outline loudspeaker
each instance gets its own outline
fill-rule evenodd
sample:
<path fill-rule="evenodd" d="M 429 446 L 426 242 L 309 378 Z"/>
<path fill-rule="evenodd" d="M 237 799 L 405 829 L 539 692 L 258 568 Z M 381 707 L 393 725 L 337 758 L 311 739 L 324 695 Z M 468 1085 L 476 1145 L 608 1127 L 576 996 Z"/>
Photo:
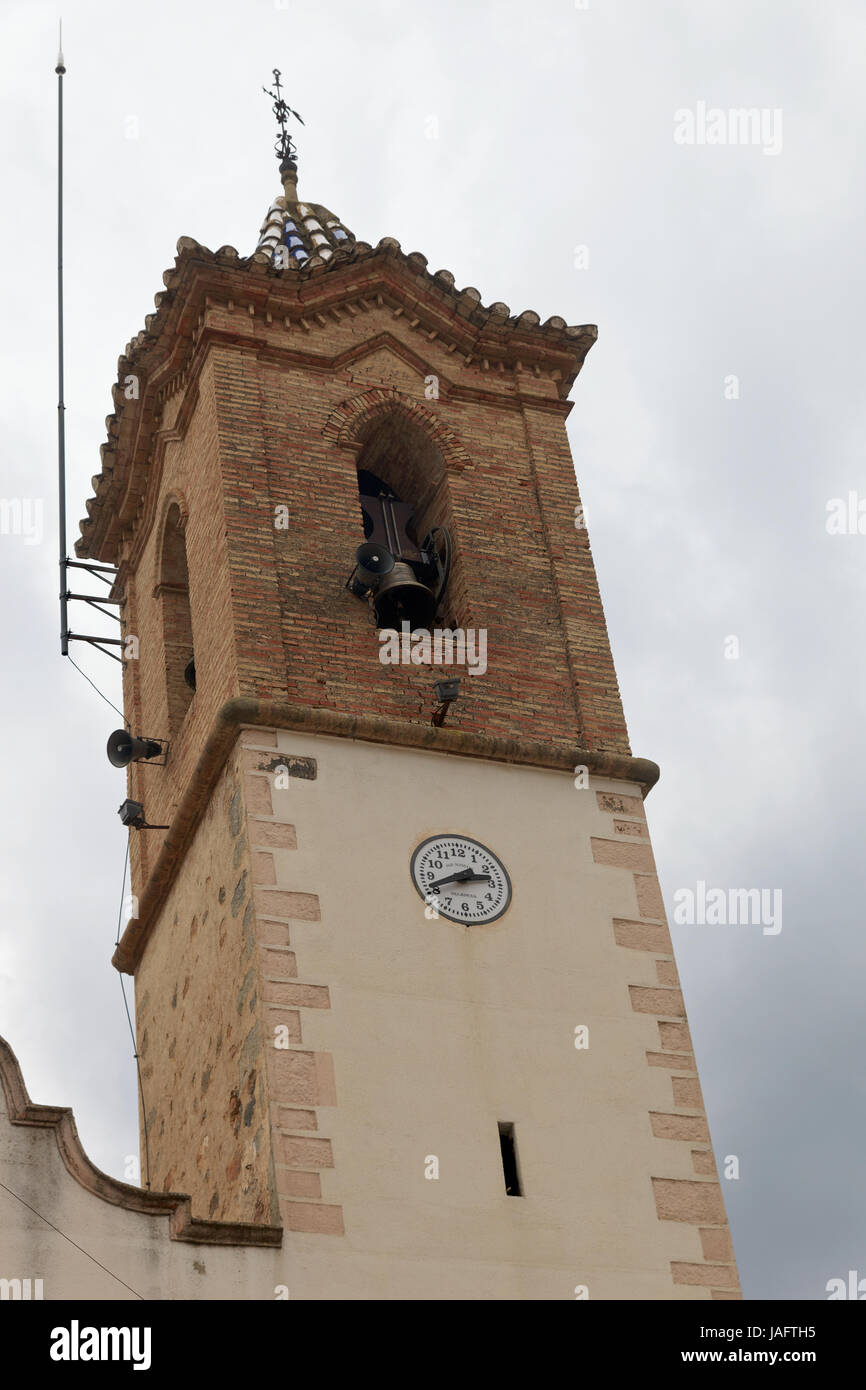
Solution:
<path fill-rule="evenodd" d="M 373 604 L 377 628 L 400 630 L 402 622 L 409 622 L 411 630 L 430 627 L 436 614 L 437 600 L 432 590 L 426 585 L 417 580 L 411 566 L 403 562 L 396 562 L 379 584 L 374 597 Z"/>
<path fill-rule="evenodd" d="M 109 737 L 107 745 L 107 755 L 110 762 L 116 768 L 126 767 L 131 761 L 147 760 L 158 756 L 163 752 L 162 744 L 154 740 L 137 738 L 122 728 L 113 732 Z"/>
<path fill-rule="evenodd" d="M 382 577 L 390 573 L 395 567 L 395 558 L 388 549 L 382 545 L 370 541 L 359 546 L 356 552 L 357 577 L 366 588 L 374 588 Z"/>

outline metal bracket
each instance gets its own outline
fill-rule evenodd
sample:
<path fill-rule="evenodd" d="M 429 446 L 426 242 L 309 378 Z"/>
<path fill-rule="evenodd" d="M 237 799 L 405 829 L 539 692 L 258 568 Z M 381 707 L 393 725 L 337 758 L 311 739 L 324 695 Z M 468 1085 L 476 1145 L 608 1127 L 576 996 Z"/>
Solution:
<path fill-rule="evenodd" d="M 68 656 L 68 642 L 80 641 L 96 647 L 104 653 L 122 664 L 122 658 L 106 648 L 114 646 L 124 646 L 124 639 L 101 637 L 75 633 L 65 626 L 68 601 L 84 602 L 105 616 L 121 623 L 121 616 L 102 606 L 108 604 L 121 609 L 126 601 L 110 597 L 75 593 L 65 587 L 66 571 L 70 568 L 82 569 L 112 588 L 117 576 L 117 571 L 114 567 L 64 559 L 61 564 L 64 580 L 64 587 L 60 595 L 62 620 L 61 641 L 61 653 Z"/>

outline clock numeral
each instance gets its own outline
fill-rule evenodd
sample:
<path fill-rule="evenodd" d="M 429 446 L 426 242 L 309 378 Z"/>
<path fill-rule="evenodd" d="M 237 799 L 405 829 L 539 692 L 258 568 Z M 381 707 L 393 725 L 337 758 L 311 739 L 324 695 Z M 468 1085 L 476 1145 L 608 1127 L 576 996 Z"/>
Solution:
<path fill-rule="evenodd" d="M 452 838 L 433 838 L 424 848 L 414 861 L 414 878 L 416 886 L 436 915 L 443 915 L 458 923 L 476 922 L 480 924 L 497 919 L 510 898 L 510 886 L 507 874 L 494 855 L 467 837 L 457 836 Z M 446 883 L 436 883 L 443 878 L 443 869 L 446 873 Z M 451 882 L 457 891 L 451 891 Z"/>

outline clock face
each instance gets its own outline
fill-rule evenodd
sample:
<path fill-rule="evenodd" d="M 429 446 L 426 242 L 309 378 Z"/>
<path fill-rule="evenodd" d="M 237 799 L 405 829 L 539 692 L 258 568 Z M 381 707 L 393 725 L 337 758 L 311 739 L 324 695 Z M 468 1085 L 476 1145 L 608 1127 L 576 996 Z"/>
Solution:
<path fill-rule="evenodd" d="M 512 892 L 510 878 L 501 860 L 481 843 L 465 836 L 442 834 L 428 838 L 417 847 L 412 857 L 410 871 L 414 887 L 436 915 L 451 921 L 467 924 L 487 924 L 501 917 L 510 905 Z"/>

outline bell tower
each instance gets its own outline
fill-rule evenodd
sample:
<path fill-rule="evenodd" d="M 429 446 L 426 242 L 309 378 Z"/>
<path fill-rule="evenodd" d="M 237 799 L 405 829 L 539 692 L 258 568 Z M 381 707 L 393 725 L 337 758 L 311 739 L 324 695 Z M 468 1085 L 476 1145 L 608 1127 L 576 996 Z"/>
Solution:
<path fill-rule="evenodd" d="M 142 1145 L 154 1189 L 190 1193 L 194 1216 L 283 1227 L 282 1256 L 293 1299 L 702 1299 L 739 1297 L 736 1268 L 643 808 L 659 769 L 631 753 L 565 427 L 571 391 L 597 330 L 492 303 L 389 237 L 369 246 L 324 206 L 300 199 L 294 151 L 282 125 L 281 183 L 251 256 L 182 239 L 152 313 L 120 358 L 107 439 L 76 553 L 117 567 L 125 633 L 138 656 L 124 663 L 124 707 L 134 735 L 169 741 L 165 759 L 131 763 L 127 790 L 152 826 L 130 835 L 135 907 L 113 961 L 133 977 L 143 1094 Z"/>

